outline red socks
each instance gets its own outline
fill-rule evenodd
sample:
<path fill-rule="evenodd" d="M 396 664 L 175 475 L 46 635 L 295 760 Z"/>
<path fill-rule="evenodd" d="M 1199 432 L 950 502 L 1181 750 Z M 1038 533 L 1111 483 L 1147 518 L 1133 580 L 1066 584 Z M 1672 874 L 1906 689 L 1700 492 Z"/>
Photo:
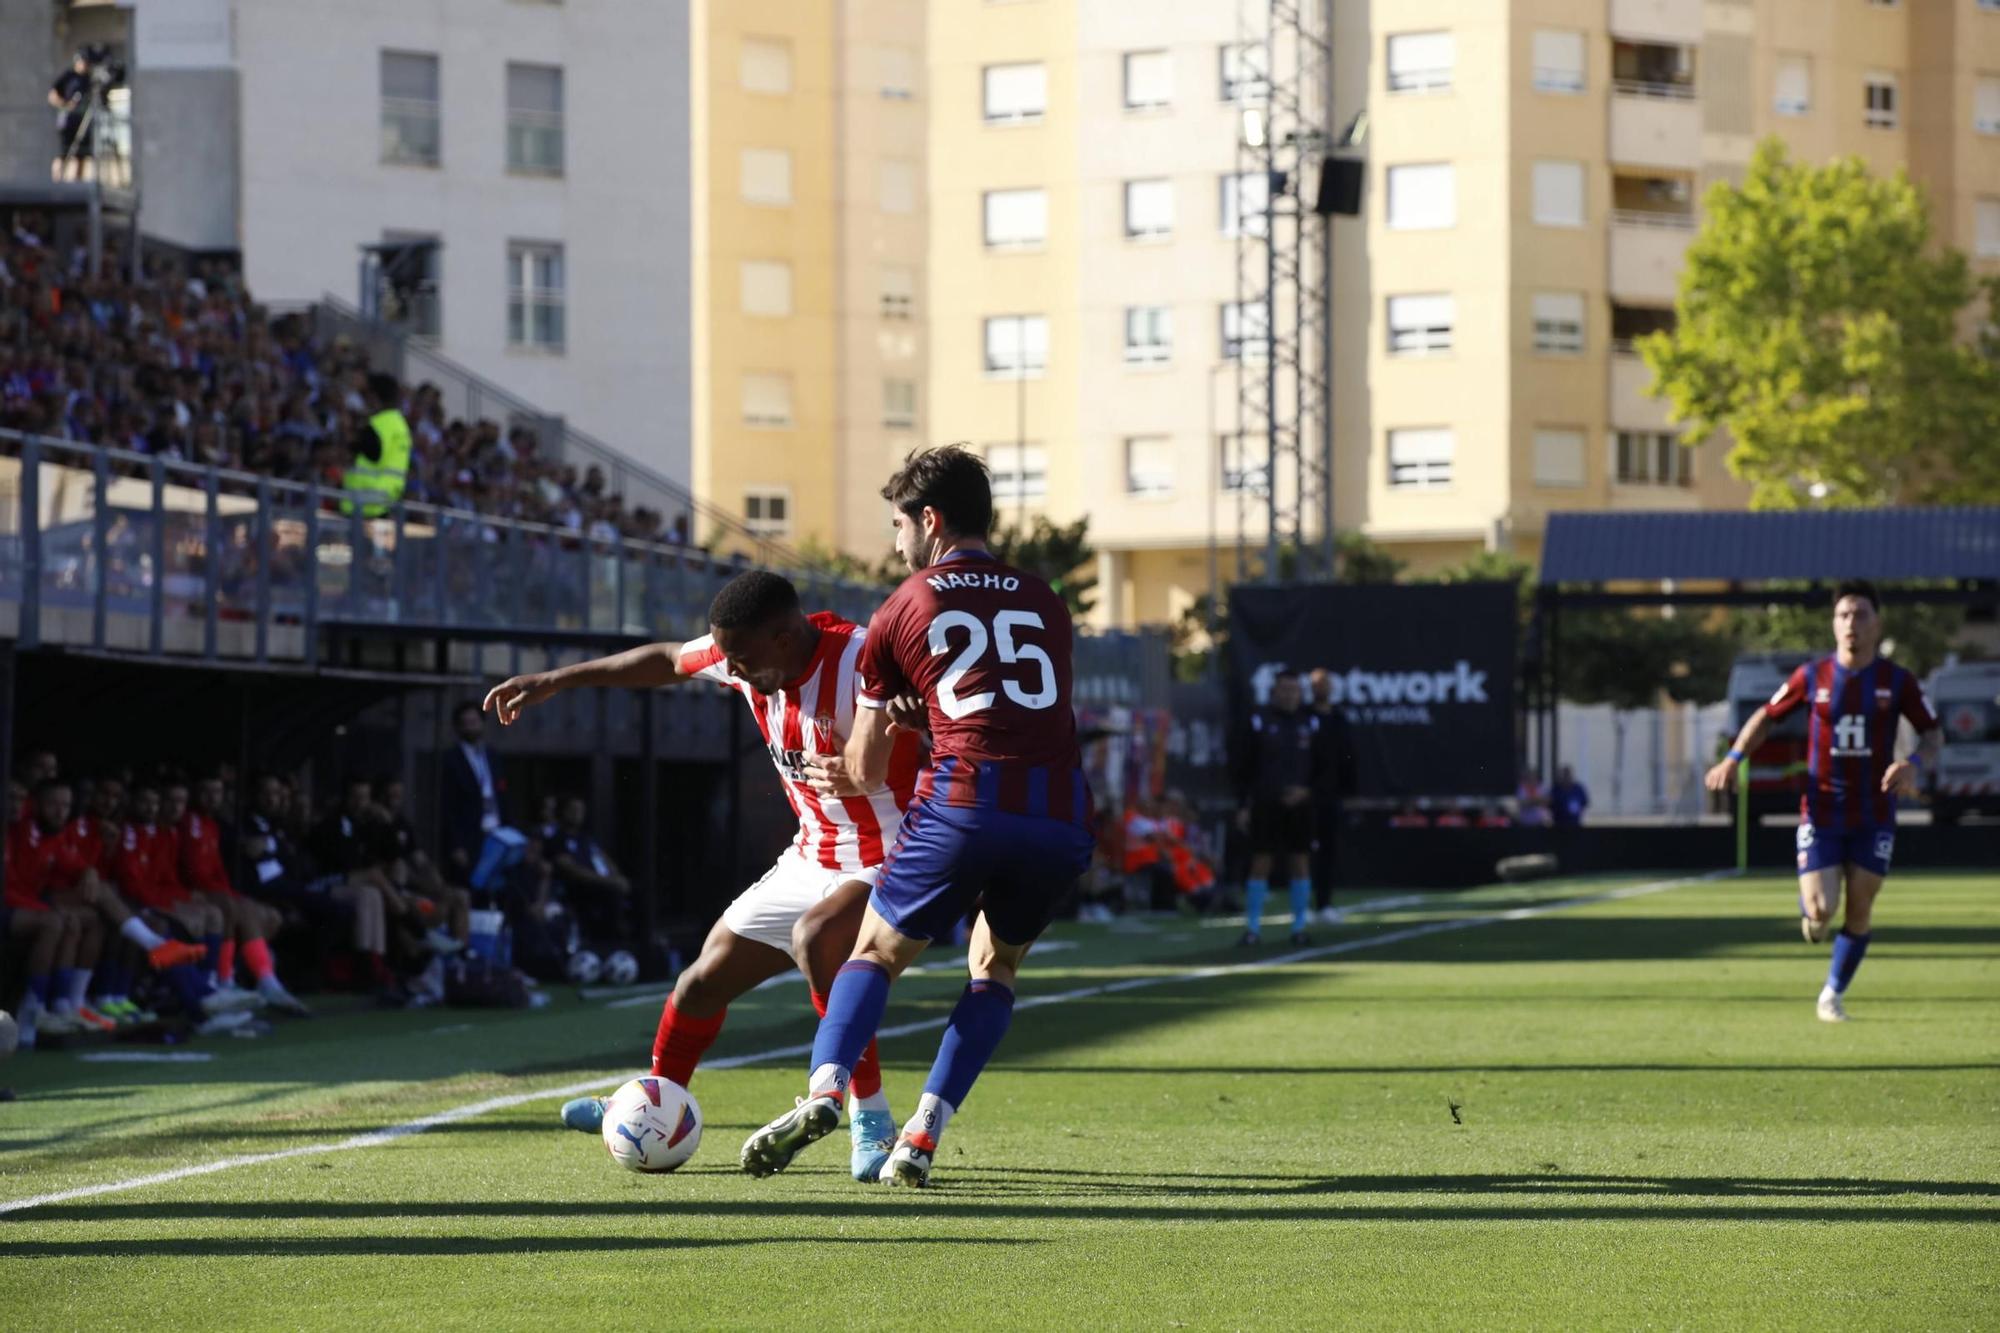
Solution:
<path fill-rule="evenodd" d="M 267 942 L 259 937 L 243 943 L 241 953 L 254 981 L 260 985 L 275 974 L 274 963 Z"/>
<path fill-rule="evenodd" d="M 215 964 L 216 974 L 220 984 L 226 987 L 233 984 L 234 979 L 237 948 L 236 942 L 233 937 L 224 939 L 220 945 Z"/>
<path fill-rule="evenodd" d="M 876 1038 L 871 1038 L 850 1074 L 849 1089 L 857 1099 L 875 1096 L 881 1091 L 882 1077 Z M 811 1000 L 816 1013 L 823 1019 L 827 1012 L 827 995 L 816 989 L 811 989 Z"/>
<path fill-rule="evenodd" d="M 726 1016 L 726 1008 L 709 1017 L 697 1018 L 681 1014 L 670 996 L 664 1005 L 653 1048 L 652 1073 L 686 1087 L 703 1055 L 719 1034 Z"/>

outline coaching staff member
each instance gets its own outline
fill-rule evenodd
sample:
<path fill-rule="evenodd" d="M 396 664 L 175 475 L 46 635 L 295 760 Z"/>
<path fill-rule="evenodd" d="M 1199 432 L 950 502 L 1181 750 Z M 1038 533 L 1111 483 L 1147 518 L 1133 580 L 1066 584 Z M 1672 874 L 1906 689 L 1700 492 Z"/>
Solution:
<path fill-rule="evenodd" d="M 1311 856 L 1314 842 L 1317 793 L 1328 779 L 1330 750 L 1320 716 L 1303 707 L 1299 675 L 1287 669 L 1274 676 L 1269 705 L 1251 710 L 1246 731 L 1232 751 L 1239 799 L 1238 827 L 1249 833 L 1251 855 L 1246 890 L 1246 930 L 1241 943 L 1252 946 L 1260 942 L 1260 924 L 1274 858 L 1282 858 L 1293 911 L 1293 943 L 1303 943 L 1312 905 Z"/>

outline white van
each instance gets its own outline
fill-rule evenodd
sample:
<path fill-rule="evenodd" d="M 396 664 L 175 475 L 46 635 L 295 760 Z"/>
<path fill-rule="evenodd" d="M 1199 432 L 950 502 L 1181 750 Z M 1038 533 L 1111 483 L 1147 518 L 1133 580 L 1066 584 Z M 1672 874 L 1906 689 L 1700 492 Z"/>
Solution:
<path fill-rule="evenodd" d="M 1953 824 L 1970 812 L 2000 816 L 2000 662 L 1951 663 L 1937 669 L 1928 680 L 1925 692 L 1942 725 L 1942 753 L 1931 787 L 1933 818 L 1940 824 Z"/>

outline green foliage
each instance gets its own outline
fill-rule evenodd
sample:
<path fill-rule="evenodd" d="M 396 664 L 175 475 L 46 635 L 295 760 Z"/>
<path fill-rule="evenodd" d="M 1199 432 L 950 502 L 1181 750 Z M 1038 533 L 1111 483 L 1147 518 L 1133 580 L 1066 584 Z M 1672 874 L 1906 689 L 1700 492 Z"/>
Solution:
<path fill-rule="evenodd" d="M 1662 691 L 1679 702 L 1711 702 L 1725 697 L 1728 671 L 1738 647 L 1732 637 L 1696 616 L 1685 613 L 1669 618 L 1651 609 L 1635 611 L 1606 609 L 1567 613 L 1560 618 L 1557 660 L 1558 683 L 1563 699 L 1582 704 L 1608 704 L 1617 709 L 1653 707 Z"/>
<path fill-rule="evenodd" d="M 1348 583 L 1365 584 L 1393 583 L 1399 579 L 1406 568 L 1406 563 L 1392 555 L 1388 550 L 1359 531 L 1346 531 L 1336 535 L 1336 556 L 1341 580 Z"/>
<path fill-rule="evenodd" d="M 1066 603 L 1073 618 L 1086 614 L 1094 606 L 1096 582 L 1094 571 L 1095 550 L 1088 538 L 1088 515 L 1067 524 L 1057 524 L 1039 514 L 1025 530 L 1013 525 L 997 533 L 989 544 L 1001 560 L 1045 579 Z"/>
<path fill-rule="evenodd" d="M 815 536 L 810 536 L 798 543 L 795 549 L 807 565 L 822 568 L 838 577 L 858 582 L 878 584 L 892 587 L 904 580 L 909 571 L 892 549 L 872 564 L 845 551 L 836 551 L 825 545 Z"/>
<path fill-rule="evenodd" d="M 1959 326 L 1978 292 L 1963 254 L 1932 245 L 1930 212 L 1921 191 L 1904 177 L 1873 178 L 1859 159 L 1844 158 L 1819 167 L 1792 162 L 1778 139 L 1759 146 L 1741 187 L 1719 184 L 1707 193 L 1705 224 L 1686 254 L 1674 332 L 1649 335 L 1638 346 L 1686 439 L 1695 444 L 1724 429 L 1735 439 L 1728 467 L 1750 484 L 1757 508 L 1987 502 L 2000 498 L 2000 362 L 1991 330 L 1971 343 L 1959 337 Z"/>
<path fill-rule="evenodd" d="M 1883 612 L 1884 644 L 1892 650 L 1887 655 L 1922 678 L 1942 662 L 1958 640 L 1964 625 L 1964 609 L 1958 606 L 1903 603 L 1890 594 Z M 1810 606 L 1775 605 L 1736 611 L 1729 618 L 1728 636 L 1745 651 L 1799 649 L 1823 652 L 1832 641 L 1832 607 L 1823 604 Z"/>

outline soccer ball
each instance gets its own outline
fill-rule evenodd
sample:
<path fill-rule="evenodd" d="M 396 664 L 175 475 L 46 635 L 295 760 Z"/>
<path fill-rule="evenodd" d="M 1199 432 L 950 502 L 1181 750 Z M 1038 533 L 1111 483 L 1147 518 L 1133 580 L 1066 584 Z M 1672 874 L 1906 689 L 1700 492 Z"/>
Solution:
<path fill-rule="evenodd" d="M 615 986 L 625 986 L 634 983 L 638 979 L 639 967 L 637 960 L 629 951 L 619 950 L 610 954 L 604 961 L 603 975 L 607 982 Z"/>
<path fill-rule="evenodd" d="M 666 1078 L 647 1075 L 624 1084 L 605 1104 L 601 1133 L 609 1154 L 619 1166 L 635 1172 L 659 1173 L 673 1170 L 691 1158 L 701 1141 L 702 1118 L 697 1102 L 685 1088 Z"/>
<path fill-rule="evenodd" d="M 579 985 L 591 985 L 598 981 L 603 972 L 602 964 L 597 954 L 588 950 L 578 950 L 570 955 L 567 965 L 567 974 L 570 980 Z"/>

